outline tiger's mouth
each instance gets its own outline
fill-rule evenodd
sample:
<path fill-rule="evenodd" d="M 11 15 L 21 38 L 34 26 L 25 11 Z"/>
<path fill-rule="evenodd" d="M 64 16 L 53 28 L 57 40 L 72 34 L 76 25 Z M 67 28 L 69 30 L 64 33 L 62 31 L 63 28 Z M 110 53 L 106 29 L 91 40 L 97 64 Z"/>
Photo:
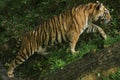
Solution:
<path fill-rule="evenodd" d="M 110 20 L 104 19 L 100 20 L 100 23 L 102 23 L 106 24 L 110 22 Z"/>
<path fill-rule="evenodd" d="M 99 18 L 99 22 L 103 24 L 108 24 L 106 23 L 110 22 L 110 19 L 106 19 L 106 17 L 104 16 L 100 16 Z"/>

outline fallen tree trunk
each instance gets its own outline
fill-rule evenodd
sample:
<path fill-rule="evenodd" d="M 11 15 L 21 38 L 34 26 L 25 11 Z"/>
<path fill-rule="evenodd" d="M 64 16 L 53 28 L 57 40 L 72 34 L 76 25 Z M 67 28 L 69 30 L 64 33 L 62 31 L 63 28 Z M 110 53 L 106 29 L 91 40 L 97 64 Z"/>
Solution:
<path fill-rule="evenodd" d="M 116 72 L 118 68 L 119 66 L 120 68 L 120 43 L 115 43 L 114 45 L 110 46 L 107 48 L 99 51 L 95 53 L 89 53 L 84 56 L 83 59 L 77 60 L 76 62 L 69 64 L 63 68 L 64 69 L 59 70 L 55 73 L 50 74 L 42 78 L 41 80 L 99 80 L 103 74 L 105 76 L 109 75 L 109 73 L 114 72 Z"/>

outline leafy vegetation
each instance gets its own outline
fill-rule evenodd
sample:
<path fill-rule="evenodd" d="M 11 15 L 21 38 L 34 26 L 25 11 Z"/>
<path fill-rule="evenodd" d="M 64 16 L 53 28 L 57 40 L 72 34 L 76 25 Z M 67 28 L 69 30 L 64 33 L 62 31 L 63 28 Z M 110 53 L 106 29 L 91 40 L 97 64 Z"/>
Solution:
<path fill-rule="evenodd" d="M 64 67 L 65 65 L 75 61 L 78 59 L 82 58 L 83 55 L 91 51 L 95 51 L 100 49 L 103 48 L 104 45 L 109 45 L 120 41 L 120 26 L 119 28 L 120 22 L 119 24 L 120 18 L 120 13 L 119 15 L 120 9 L 119 11 L 120 5 L 120 0 L 113 1 L 109 0 L 101 0 L 110 10 L 110 12 L 112 16 L 112 21 L 107 25 L 101 25 L 107 34 L 108 35 L 108 39 L 107 40 L 103 40 L 97 33 L 92 34 L 94 33 L 88 34 L 84 33 L 81 37 L 78 43 L 77 48 L 80 52 L 81 53 L 73 55 L 68 53 L 66 49 L 67 45 L 62 46 L 62 48 L 58 49 L 60 47 L 53 49 L 51 49 L 50 54 L 51 55 L 45 56 L 35 56 L 38 54 L 33 55 L 32 57 L 19 67 L 20 68 L 16 70 L 20 75 L 31 76 L 37 79 L 40 78 L 50 72 L 53 72 L 59 69 L 62 69 L 63 65 Z M 49 18 L 50 18 L 55 15 L 57 15 L 62 12 L 79 4 L 82 4 L 90 2 L 95 2 L 95 0 L 1 0 L 0 3 L 0 45 L 1 45 L 6 42 L 13 38 L 17 39 L 18 35 L 25 32 L 31 30 L 41 23 Z M 116 74 L 114 74 L 110 77 L 113 78 L 116 76 L 120 76 L 118 71 L 118 73 Z M 105 80 L 110 80 L 107 78 L 105 78 Z M 27 68 L 27 70 L 23 70 L 26 68 Z M 17 50 L 12 50 L 15 51 Z M 16 54 L 15 52 L 14 55 Z M 120 79 L 115 79 L 118 80 Z M 87 39 L 86 37 L 87 35 Z"/>
<path fill-rule="evenodd" d="M 109 77 L 104 77 L 103 80 L 120 80 L 120 70 L 118 70 L 118 72 L 110 75 Z"/>

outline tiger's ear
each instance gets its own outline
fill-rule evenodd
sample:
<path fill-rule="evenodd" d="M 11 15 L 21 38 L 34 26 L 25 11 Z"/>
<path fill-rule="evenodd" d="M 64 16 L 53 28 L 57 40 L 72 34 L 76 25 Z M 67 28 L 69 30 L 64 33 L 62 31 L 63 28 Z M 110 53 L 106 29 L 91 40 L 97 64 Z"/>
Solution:
<path fill-rule="evenodd" d="M 101 2 L 97 1 L 95 2 L 99 4 Z"/>
<path fill-rule="evenodd" d="M 95 9 L 100 10 L 102 11 L 103 9 L 103 4 L 99 2 L 98 4 L 97 2 L 97 8 Z"/>

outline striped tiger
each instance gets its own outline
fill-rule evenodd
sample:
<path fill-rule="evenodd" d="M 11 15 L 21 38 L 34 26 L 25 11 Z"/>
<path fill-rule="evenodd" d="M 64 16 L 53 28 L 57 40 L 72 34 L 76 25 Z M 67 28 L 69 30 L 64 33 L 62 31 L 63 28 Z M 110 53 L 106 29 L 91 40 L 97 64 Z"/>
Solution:
<path fill-rule="evenodd" d="M 24 33 L 21 38 L 21 46 L 19 51 L 15 59 L 11 62 L 7 71 L 8 76 L 10 77 L 14 77 L 14 73 L 13 75 L 14 70 L 17 66 L 21 64 L 36 52 L 40 52 L 42 54 L 47 54 L 45 51 L 47 46 L 52 45 L 59 43 L 59 44 L 63 42 L 63 41 L 68 43 L 70 47 L 70 52 L 74 54 L 78 52 L 75 49 L 75 47 L 80 35 L 88 28 L 88 33 L 92 27 L 93 30 L 94 28 L 98 30 L 102 36 L 103 35 L 105 39 L 106 37 L 104 31 L 98 26 L 94 24 L 93 25 L 93 21 L 98 21 L 96 20 L 100 19 L 106 23 L 107 23 L 111 20 L 111 16 L 110 15 L 109 10 L 107 10 L 103 4 L 98 1 L 95 3 L 89 3 L 82 5 L 78 5 L 77 7 L 73 7 L 73 8 L 62 13 L 57 16 L 53 16 L 55 17 L 49 19 L 41 24 L 33 30 L 28 32 Z"/>

